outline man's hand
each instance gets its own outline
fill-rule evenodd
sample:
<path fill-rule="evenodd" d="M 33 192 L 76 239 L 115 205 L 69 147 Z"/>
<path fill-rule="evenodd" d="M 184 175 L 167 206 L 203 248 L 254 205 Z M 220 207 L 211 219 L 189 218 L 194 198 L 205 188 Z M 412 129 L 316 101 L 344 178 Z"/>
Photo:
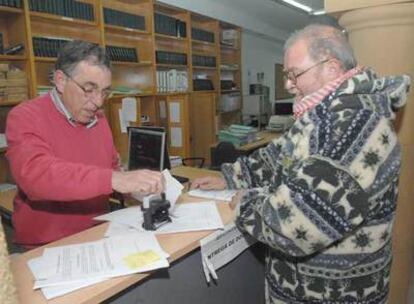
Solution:
<path fill-rule="evenodd" d="M 204 177 L 195 179 L 192 183 L 190 189 L 214 190 L 223 190 L 227 188 L 226 182 L 225 182 L 224 178 L 218 177 L 214 177 L 208 176 L 210 177 Z"/>
<path fill-rule="evenodd" d="M 161 172 L 154 171 L 148 170 L 136 170 L 125 172 L 113 171 L 112 176 L 112 189 L 118 192 L 123 193 L 129 193 L 138 192 L 145 195 L 147 194 L 158 193 L 164 192 L 165 184 L 163 176 Z"/>

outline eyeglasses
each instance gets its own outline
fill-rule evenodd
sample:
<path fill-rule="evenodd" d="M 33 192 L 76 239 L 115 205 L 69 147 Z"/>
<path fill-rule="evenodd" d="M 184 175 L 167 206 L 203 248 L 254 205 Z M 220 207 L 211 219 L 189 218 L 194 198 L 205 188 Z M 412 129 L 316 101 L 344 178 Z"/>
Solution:
<path fill-rule="evenodd" d="M 63 71 L 62 71 L 65 76 L 67 77 L 74 83 L 83 91 L 86 98 L 97 97 L 99 97 L 104 100 L 104 99 L 108 98 L 111 93 L 111 90 L 108 89 L 100 90 L 99 91 L 97 87 L 91 85 L 86 87 L 80 84 L 72 77 L 67 73 Z"/>
<path fill-rule="evenodd" d="M 298 78 L 306 73 L 312 69 L 327 62 L 331 60 L 332 59 L 325 59 L 315 64 L 301 72 L 296 74 L 292 71 L 283 71 L 283 75 L 285 82 L 289 80 L 290 81 L 294 84 L 296 84 Z"/>

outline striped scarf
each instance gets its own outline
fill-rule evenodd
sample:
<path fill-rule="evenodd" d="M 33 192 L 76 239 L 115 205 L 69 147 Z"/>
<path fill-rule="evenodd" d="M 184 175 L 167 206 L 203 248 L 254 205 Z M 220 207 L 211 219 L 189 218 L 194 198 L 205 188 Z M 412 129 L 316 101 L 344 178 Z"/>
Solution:
<path fill-rule="evenodd" d="M 317 105 L 327 96 L 333 92 L 345 81 L 351 78 L 362 71 L 362 67 L 355 67 L 344 74 L 333 80 L 328 83 L 318 90 L 306 96 L 300 100 L 296 102 L 293 107 L 293 114 L 295 119 L 299 119 L 305 113 L 313 108 Z"/>

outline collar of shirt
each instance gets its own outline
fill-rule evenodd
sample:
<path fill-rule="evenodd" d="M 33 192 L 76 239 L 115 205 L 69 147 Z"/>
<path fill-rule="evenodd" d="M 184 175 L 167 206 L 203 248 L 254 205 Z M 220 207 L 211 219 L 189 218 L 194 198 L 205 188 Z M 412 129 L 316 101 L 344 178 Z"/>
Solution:
<path fill-rule="evenodd" d="M 362 67 L 355 67 L 344 74 L 333 80 L 328 83 L 318 90 L 304 97 L 300 100 L 296 101 L 293 107 L 293 114 L 295 119 L 298 119 L 303 116 L 306 112 L 310 110 L 320 103 L 324 98 L 333 92 L 337 90 L 337 89 L 342 83 L 351 78 L 362 71 Z"/>
<path fill-rule="evenodd" d="M 64 115 L 69 123 L 74 127 L 76 127 L 76 121 L 73 117 L 72 115 L 67 109 L 63 103 L 56 89 L 57 88 L 53 88 L 50 93 L 53 102 L 58 111 Z M 93 119 L 86 125 L 86 128 L 90 128 L 97 124 L 98 119 L 96 115 L 95 115 Z"/>

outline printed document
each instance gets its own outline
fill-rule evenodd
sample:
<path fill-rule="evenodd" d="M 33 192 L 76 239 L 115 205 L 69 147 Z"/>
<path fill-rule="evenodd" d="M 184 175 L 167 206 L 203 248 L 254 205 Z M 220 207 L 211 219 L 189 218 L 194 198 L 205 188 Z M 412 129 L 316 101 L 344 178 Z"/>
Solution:
<path fill-rule="evenodd" d="M 161 248 L 154 235 L 149 233 L 136 233 L 123 236 L 112 237 L 93 242 L 71 245 L 47 248 L 45 249 L 42 257 L 45 266 L 36 273 L 35 289 L 43 287 L 82 282 L 86 279 L 100 279 L 113 277 L 135 273 L 148 271 L 169 266 L 167 259 L 168 255 Z"/>

